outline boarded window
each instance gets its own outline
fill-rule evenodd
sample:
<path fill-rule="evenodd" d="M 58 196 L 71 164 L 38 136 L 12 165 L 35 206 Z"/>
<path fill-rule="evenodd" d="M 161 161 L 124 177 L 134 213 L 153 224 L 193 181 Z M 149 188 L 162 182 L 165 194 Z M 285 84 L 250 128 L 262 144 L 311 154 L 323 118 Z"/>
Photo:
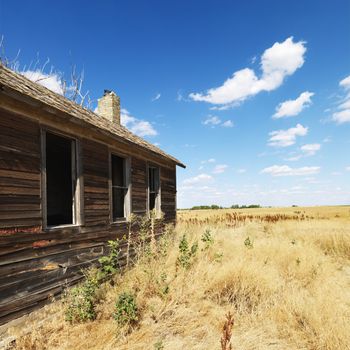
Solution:
<path fill-rule="evenodd" d="M 75 164 L 75 141 L 71 139 L 63 137 L 47 132 L 46 135 L 46 143 L 45 147 L 46 159 L 46 202 L 47 226 L 54 226 L 59 225 L 74 224 L 74 199 L 76 183 Z"/>
<path fill-rule="evenodd" d="M 150 211 L 154 209 L 159 210 L 160 208 L 160 201 L 159 190 L 160 186 L 159 175 L 159 168 L 153 167 L 149 167 L 148 170 L 148 174 L 149 200 L 148 207 Z"/>
<path fill-rule="evenodd" d="M 127 214 L 127 200 L 128 188 L 127 163 L 125 158 L 120 157 L 116 155 L 111 155 L 111 165 L 112 175 L 111 173 L 112 181 L 112 215 L 113 221 L 115 221 L 122 218 L 126 218 Z"/>

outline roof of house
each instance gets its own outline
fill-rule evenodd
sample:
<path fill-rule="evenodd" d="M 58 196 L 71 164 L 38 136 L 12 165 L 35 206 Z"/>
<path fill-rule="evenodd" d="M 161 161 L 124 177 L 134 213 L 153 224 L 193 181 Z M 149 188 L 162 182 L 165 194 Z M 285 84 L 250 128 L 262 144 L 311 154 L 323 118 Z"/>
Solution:
<path fill-rule="evenodd" d="M 185 168 L 185 165 L 177 159 L 163 151 L 159 148 L 129 131 L 128 129 L 121 125 L 117 125 L 106 119 L 68 99 L 67 98 L 52 91 L 41 85 L 40 85 L 0 64 L 0 85 L 5 86 L 22 94 L 39 101 L 51 107 L 68 114 L 91 125 L 111 134 L 112 136 L 147 150 L 155 154 L 166 158 L 174 162 L 178 165 Z"/>

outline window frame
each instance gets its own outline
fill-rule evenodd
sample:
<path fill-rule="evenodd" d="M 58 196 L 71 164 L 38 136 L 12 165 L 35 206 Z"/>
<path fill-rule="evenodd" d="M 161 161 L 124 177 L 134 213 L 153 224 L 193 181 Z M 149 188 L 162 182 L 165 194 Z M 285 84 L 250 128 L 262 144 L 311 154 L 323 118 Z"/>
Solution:
<path fill-rule="evenodd" d="M 42 229 L 46 231 L 55 230 L 70 227 L 77 227 L 83 225 L 83 199 L 82 182 L 81 149 L 80 140 L 73 136 L 45 127 L 40 128 L 41 148 L 41 191 L 42 225 Z M 48 133 L 67 139 L 71 141 L 71 162 L 72 184 L 72 193 L 74 193 L 72 200 L 72 224 L 52 225 L 47 225 L 47 183 L 46 160 L 46 135 Z"/>
<path fill-rule="evenodd" d="M 109 185 L 109 204 L 110 224 L 116 224 L 121 222 L 125 222 L 129 221 L 129 219 L 131 212 L 131 157 L 127 155 L 111 149 L 109 151 L 109 181 L 108 179 Z M 113 214 L 113 200 L 112 167 L 112 156 L 116 156 L 124 159 L 124 176 L 125 186 L 126 192 L 124 196 L 124 217 L 117 218 L 114 221 Z M 118 185 L 114 187 L 119 187 Z"/>
<path fill-rule="evenodd" d="M 156 218 L 159 218 L 161 215 L 161 168 L 160 166 L 153 163 L 147 163 L 147 204 L 146 206 L 147 210 L 147 214 L 150 218 L 150 211 L 151 213 L 149 202 L 150 204 L 150 195 L 151 193 L 150 188 L 150 184 L 149 169 L 152 168 L 157 170 L 158 178 L 158 191 L 157 195 L 155 199 L 155 204 Z"/>

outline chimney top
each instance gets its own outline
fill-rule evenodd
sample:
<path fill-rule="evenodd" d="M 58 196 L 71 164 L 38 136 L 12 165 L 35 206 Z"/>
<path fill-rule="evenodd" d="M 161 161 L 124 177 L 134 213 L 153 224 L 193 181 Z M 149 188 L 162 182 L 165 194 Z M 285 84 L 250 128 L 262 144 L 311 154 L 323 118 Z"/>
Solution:
<path fill-rule="evenodd" d="M 103 96 L 99 99 L 98 98 L 97 114 L 101 116 L 118 125 L 120 125 L 120 98 L 111 90 L 105 89 L 104 92 Z"/>

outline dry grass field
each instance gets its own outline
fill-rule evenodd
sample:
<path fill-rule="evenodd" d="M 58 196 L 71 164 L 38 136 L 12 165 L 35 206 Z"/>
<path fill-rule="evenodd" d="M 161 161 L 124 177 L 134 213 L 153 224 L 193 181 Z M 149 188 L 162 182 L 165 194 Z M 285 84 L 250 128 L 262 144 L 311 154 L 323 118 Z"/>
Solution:
<path fill-rule="evenodd" d="M 286 349 L 343 350 L 350 349 L 350 207 L 325 207 L 303 208 L 228 210 L 179 211 L 178 225 L 173 233 L 158 243 L 158 252 L 145 254 L 130 270 L 115 276 L 112 283 L 105 283 L 98 289 L 97 318 L 92 321 L 71 324 L 65 320 L 64 303 L 60 300 L 41 311 L 47 317 L 44 323 L 34 322 L 26 325 L 32 332 L 18 338 L 14 349 L 156 349 L 230 349 L 228 345 L 224 348 L 220 344 L 226 313 L 232 312 L 234 320 L 231 340 L 232 350 L 275 349 Z M 137 307 L 137 321 L 125 326 L 119 326 L 113 317 L 117 297 L 125 291 L 135 295 Z M 21 330 L 14 328 L 10 332 L 19 334 Z"/>

